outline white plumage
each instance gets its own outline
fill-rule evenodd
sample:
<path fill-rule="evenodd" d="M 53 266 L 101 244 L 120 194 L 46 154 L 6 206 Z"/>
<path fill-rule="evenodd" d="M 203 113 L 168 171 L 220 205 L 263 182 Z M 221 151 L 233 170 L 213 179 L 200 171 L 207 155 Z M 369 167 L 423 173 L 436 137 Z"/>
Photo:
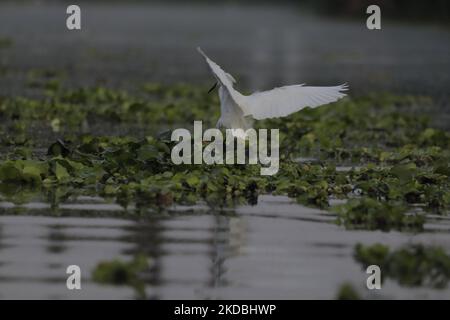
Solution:
<path fill-rule="evenodd" d="M 226 72 L 218 65 L 206 56 L 207 55 L 198 47 L 198 51 L 202 54 L 216 79 L 219 85 L 219 96 L 221 104 L 221 116 L 217 123 L 218 128 L 222 126 L 227 128 L 236 129 L 240 128 L 245 130 L 251 127 L 252 118 L 258 120 L 269 118 L 285 117 L 306 107 L 312 108 L 333 102 L 347 95 L 341 91 L 347 90 L 347 85 L 342 85 L 330 87 L 312 87 L 301 84 L 281 87 L 266 91 L 254 93 L 248 96 L 243 95 L 233 88 L 233 84 L 236 82 L 232 76 Z"/>

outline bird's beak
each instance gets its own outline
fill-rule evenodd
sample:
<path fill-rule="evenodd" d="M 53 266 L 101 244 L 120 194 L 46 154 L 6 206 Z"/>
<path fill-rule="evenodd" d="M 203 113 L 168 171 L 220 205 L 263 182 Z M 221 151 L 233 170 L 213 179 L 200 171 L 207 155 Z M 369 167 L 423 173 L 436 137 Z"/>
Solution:
<path fill-rule="evenodd" d="M 218 83 L 216 81 L 215 84 L 209 89 L 208 94 L 213 91 L 216 87 Z"/>

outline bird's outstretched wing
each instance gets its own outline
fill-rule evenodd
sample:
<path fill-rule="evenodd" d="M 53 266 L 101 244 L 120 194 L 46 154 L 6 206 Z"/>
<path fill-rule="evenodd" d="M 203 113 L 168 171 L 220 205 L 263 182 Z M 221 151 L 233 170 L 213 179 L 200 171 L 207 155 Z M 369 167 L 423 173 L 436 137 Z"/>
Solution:
<path fill-rule="evenodd" d="M 215 76 L 220 83 L 228 89 L 232 89 L 233 88 L 233 84 L 235 81 L 233 77 L 222 69 L 220 66 L 213 61 L 202 51 L 200 47 L 196 48 L 200 54 L 204 57 L 211 71 Z"/>
<path fill-rule="evenodd" d="M 250 115 L 255 119 L 259 120 L 261 119 L 283 117 L 298 111 L 306 107 L 312 108 L 333 102 L 347 95 L 341 91 L 347 90 L 347 84 L 342 85 L 330 87 L 312 87 L 300 85 L 295 85 L 282 87 L 267 91 L 255 93 L 244 98 L 241 106 L 245 115 Z"/>

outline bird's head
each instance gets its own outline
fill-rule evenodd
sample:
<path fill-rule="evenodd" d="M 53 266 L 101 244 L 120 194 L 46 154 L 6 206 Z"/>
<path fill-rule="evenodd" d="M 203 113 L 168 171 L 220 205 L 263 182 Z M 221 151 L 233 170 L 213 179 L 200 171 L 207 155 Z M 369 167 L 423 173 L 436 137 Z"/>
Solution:
<path fill-rule="evenodd" d="M 220 83 L 221 83 L 219 79 L 217 77 L 216 80 L 213 86 L 209 89 L 208 93 L 212 92 L 219 84 Z M 236 81 L 229 73 L 225 73 L 226 76 L 229 81 L 234 84 Z"/>

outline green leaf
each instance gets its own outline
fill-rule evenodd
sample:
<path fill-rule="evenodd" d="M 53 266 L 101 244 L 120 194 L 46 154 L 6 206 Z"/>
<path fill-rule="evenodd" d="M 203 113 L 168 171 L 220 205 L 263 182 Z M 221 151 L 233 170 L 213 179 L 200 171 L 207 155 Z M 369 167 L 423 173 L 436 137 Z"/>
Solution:
<path fill-rule="evenodd" d="M 71 177 L 66 168 L 57 162 L 55 164 L 55 175 L 58 181 L 63 183 L 69 181 Z"/>

